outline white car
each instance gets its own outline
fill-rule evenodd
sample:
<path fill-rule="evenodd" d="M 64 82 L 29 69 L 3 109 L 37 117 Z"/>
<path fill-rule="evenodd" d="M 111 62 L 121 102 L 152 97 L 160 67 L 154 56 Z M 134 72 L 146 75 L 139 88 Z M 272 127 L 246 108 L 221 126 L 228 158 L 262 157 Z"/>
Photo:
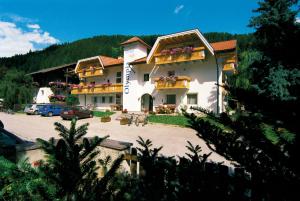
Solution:
<path fill-rule="evenodd" d="M 39 113 L 39 109 L 44 105 L 38 104 L 29 104 L 25 106 L 24 112 L 27 114 L 31 114 L 38 115 Z"/>

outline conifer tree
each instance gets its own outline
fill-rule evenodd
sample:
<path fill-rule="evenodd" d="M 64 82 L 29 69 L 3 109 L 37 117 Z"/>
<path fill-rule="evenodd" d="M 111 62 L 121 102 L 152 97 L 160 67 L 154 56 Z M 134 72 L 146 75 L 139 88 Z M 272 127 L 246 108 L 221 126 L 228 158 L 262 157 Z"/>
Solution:
<path fill-rule="evenodd" d="M 104 176 L 103 178 L 99 178 L 97 172 L 100 167 L 95 158 L 100 154 L 98 147 L 102 141 L 106 139 L 107 137 L 102 138 L 96 137 L 89 139 L 84 137 L 87 133 L 88 124 L 84 124 L 76 128 L 76 120 L 72 120 L 71 123 L 70 129 L 68 129 L 60 123 L 55 122 L 56 130 L 58 131 L 61 138 L 57 142 L 53 137 L 49 142 L 38 138 L 38 141 L 47 155 L 47 161 L 42 165 L 42 169 L 50 180 L 55 183 L 59 190 L 58 195 L 65 200 L 97 200 L 107 196 L 107 187 L 117 170 L 123 159 L 123 155 L 114 161 L 111 167 Z"/>

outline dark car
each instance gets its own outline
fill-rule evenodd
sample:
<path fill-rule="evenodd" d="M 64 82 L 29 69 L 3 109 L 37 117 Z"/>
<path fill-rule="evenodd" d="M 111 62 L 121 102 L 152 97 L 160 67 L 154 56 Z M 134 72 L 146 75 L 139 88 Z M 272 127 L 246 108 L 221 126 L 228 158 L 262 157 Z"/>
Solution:
<path fill-rule="evenodd" d="M 60 115 L 61 111 L 62 112 L 64 108 L 64 106 L 60 105 L 56 105 L 48 104 L 50 105 L 45 105 L 40 108 L 39 111 L 40 115 L 45 116 L 52 117 L 50 116 Z"/>
<path fill-rule="evenodd" d="M 77 106 L 75 107 L 65 107 L 61 113 L 60 116 L 65 120 L 69 120 L 74 118 L 78 119 L 85 118 L 92 118 L 93 116 L 93 112 L 81 106 Z"/>

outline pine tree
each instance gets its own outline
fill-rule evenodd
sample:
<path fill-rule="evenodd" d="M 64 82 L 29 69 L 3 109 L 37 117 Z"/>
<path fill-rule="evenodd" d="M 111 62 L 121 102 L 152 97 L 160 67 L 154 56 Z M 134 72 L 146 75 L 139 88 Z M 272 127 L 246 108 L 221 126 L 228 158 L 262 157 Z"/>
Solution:
<path fill-rule="evenodd" d="M 47 161 L 41 166 L 46 175 L 53 182 L 54 182 L 59 189 L 58 196 L 67 200 L 99 200 L 104 197 L 108 196 L 107 191 L 108 185 L 110 181 L 114 176 L 123 159 L 123 155 L 114 161 L 111 167 L 104 176 L 103 178 L 99 178 L 97 171 L 100 167 L 95 158 L 101 153 L 97 148 L 101 142 L 107 138 L 107 137 L 102 138 L 96 137 L 89 139 L 84 137 L 87 133 L 88 124 L 84 124 L 76 128 L 76 120 L 72 120 L 70 129 L 68 129 L 60 123 L 55 122 L 56 130 L 58 131 L 61 138 L 57 142 L 53 137 L 49 142 L 38 138 L 38 141 L 47 155 Z"/>

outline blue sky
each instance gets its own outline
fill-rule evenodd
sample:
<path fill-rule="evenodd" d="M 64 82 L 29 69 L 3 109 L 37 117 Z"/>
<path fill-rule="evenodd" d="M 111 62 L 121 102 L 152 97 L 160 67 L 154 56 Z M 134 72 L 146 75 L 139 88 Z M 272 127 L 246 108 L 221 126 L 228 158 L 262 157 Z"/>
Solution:
<path fill-rule="evenodd" d="M 104 34 L 110 35 L 115 34 L 143 35 L 152 34 L 165 34 L 194 28 L 198 28 L 203 32 L 219 32 L 242 33 L 248 33 L 254 31 L 247 27 L 250 17 L 254 15 L 251 11 L 257 7 L 257 1 L 253 0 L 233 0 L 229 1 L 219 0 L 154 0 L 150 1 L 136 0 L 80 0 L 0 0 L 0 57 L 1 55 L 1 45 L 6 44 L 2 41 L 6 34 L 17 30 L 23 34 L 27 34 L 26 38 L 32 45 L 33 50 L 38 49 L 50 44 L 58 42 L 68 42 L 83 38 Z M 5 27 L 5 31 L 1 33 L 1 27 Z M 16 29 L 12 31 L 9 29 Z"/>

